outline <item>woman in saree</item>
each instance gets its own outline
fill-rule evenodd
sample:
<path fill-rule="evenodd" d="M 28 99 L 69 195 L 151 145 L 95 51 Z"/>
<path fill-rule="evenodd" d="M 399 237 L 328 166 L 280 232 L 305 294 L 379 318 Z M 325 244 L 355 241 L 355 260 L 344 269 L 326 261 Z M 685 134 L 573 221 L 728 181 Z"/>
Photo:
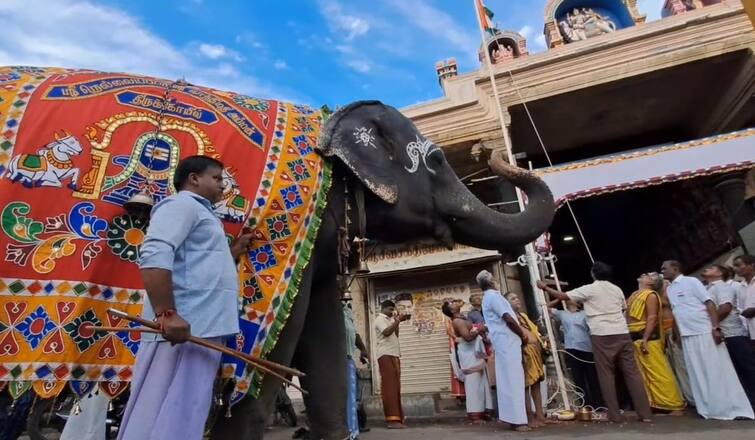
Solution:
<path fill-rule="evenodd" d="M 541 336 L 538 328 L 535 323 L 531 321 L 524 311 L 524 308 L 519 296 L 512 292 L 508 292 L 505 296 L 518 316 L 519 324 L 523 329 L 531 334 L 530 342 L 522 347 L 522 356 L 524 365 L 525 377 L 525 386 L 529 391 L 530 400 L 528 406 L 534 408 L 534 414 L 528 410 L 529 425 L 533 428 L 543 427 L 548 421 L 545 415 L 542 401 L 542 397 L 540 384 L 545 379 L 545 372 L 542 352 L 545 345 Z"/>
<path fill-rule="evenodd" d="M 464 384 L 461 379 L 457 376 L 456 367 L 452 361 L 451 379 L 450 377 L 451 387 L 451 396 L 455 398 L 461 405 L 465 397 L 465 391 Z M 453 356 L 456 352 L 456 337 L 452 323 L 452 319 L 446 319 L 446 330 L 449 340 L 449 351 Z M 465 303 L 459 299 L 448 300 L 455 304 L 460 309 Z"/>

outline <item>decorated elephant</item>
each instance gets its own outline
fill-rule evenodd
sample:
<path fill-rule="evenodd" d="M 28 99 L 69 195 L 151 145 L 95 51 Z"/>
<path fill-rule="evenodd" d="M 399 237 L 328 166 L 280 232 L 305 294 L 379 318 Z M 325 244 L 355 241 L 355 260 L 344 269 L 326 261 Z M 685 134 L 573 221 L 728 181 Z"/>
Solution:
<path fill-rule="evenodd" d="M 314 438 L 344 438 L 346 434 L 346 359 L 343 321 L 339 319 L 341 306 L 337 281 L 339 229 L 344 226 L 346 204 L 357 207 L 358 186 L 364 186 L 365 235 L 371 240 L 392 243 L 406 242 L 420 238 L 434 239 L 450 248 L 457 243 L 488 249 L 511 250 L 538 237 L 550 226 L 555 209 L 549 189 L 541 180 L 528 172 L 508 165 L 496 153 L 490 162 L 494 170 L 528 194 L 527 210 L 517 214 L 503 214 L 489 208 L 479 201 L 458 178 L 446 160 L 441 149 L 423 136 L 411 121 L 394 108 L 375 101 L 354 102 L 338 111 L 327 121 L 316 148 L 326 159 L 333 162 L 333 185 L 328 195 L 327 210 L 317 240 L 313 257 L 305 273 L 298 297 L 276 349 L 270 355 L 271 360 L 296 366 L 308 374 L 301 382 L 310 394 L 304 398 Z M 220 420 L 215 429 L 215 438 L 261 438 L 277 386 L 273 378 L 266 378 L 259 398 L 243 400 L 235 407 L 231 418 Z M 354 208 L 348 238 L 358 237 L 359 210 Z"/>
<path fill-rule="evenodd" d="M 50 400 L 68 385 L 74 396 L 83 397 L 96 386 L 110 398 L 127 389 L 139 340 L 134 332 L 98 333 L 91 330 L 90 324 L 115 327 L 129 325 L 106 311 L 111 308 L 137 315 L 145 298 L 136 263 L 148 221 L 124 209 L 136 195 L 157 201 L 175 191 L 170 184 L 178 159 L 200 153 L 220 159 L 226 166 L 227 193 L 216 212 L 230 238 L 250 230 L 253 244 L 240 261 L 240 333 L 227 344 L 232 348 L 299 369 L 308 374 L 300 381 L 309 394 L 304 398 L 314 438 L 344 438 L 346 434 L 346 357 L 339 280 L 345 269 L 349 245 L 364 239 L 392 243 L 431 238 L 450 248 L 455 242 L 486 249 L 509 250 L 535 239 L 548 228 L 556 210 L 548 187 L 533 174 L 505 164 L 497 152 L 490 161 L 495 172 L 527 193 L 527 210 L 517 214 L 500 214 L 481 203 L 454 174 L 441 149 L 423 136 L 412 123 L 396 109 L 376 101 L 361 101 L 345 106 L 324 121 L 321 112 L 302 106 L 200 87 L 185 82 L 114 73 L 35 67 L 0 67 L 0 172 L 9 169 L 0 180 L 0 249 L 4 262 L 0 267 L 0 389 L 6 386 L 14 398 L 31 391 Z M 214 438 L 261 439 L 280 384 L 277 379 L 230 359 L 223 359 L 223 376 L 235 379 L 228 399 L 230 418 L 219 417 L 213 431 Z M 67 154 L 66 175 L 56 171 L 47 184 L 36 183 L 52 154 L 42 157 L 38 147 L 57 143 L 80 146 Z M 61 184 L 72 177 L 73 189 Z"/>

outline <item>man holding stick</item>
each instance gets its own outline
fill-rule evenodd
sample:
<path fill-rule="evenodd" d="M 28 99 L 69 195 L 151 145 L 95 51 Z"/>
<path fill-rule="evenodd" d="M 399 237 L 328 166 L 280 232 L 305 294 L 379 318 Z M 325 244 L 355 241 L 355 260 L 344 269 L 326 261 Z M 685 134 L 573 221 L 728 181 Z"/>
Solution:
<path fill-rule="evenodd" d="M 221 222 L 213 212 L 213 204 L 220 200 L 223 190 L 222 163 L 206 156 L 192 156 L 181 160 L 176 169 L 173 183 L 178 193 L 163 200 L 154 207 L 149 228 L 141 250 L 140 270 L 149 301 L 145 301 L 143 316 L 147 319 L 155 319 L 160 325 L 162 335 L 143 334 L 131 386 L 131 394 L 123 419 L 119 440 L 158 440 L 172 438 L 187 440 L 201 440 L 211 402 L 213 383 L 220 363 L 221 353 L 193 344 L 183 344 L 191 335 L 219 343 L 225 338 L 238 332 L 238 280 L 234 261 L 246 250 L 251 235 L 242 235 L 229 246 Z"/>

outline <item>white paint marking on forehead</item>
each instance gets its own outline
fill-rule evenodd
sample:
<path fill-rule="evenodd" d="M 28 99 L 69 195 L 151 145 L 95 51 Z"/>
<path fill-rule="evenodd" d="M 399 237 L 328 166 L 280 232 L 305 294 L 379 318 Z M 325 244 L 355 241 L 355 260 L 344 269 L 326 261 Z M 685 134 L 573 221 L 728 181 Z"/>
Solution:
<path fill-rule="evenodd" d="M 427 163 L 427 157 L 434 152 L 441 151 L 432 142 L 417 135 L 416 137 L 416 141 L 409 142 L 406 147 L 406 151 L 412 163 L 411 167 L 404 167 L 410 173 L 415 173 L 418 169 L 419 165 L 419 161 L 421 158 L 425 168 L 432 174 L 436 174 L 436 171 L 430 168 Z"/>
<path fill-rule="evenodd" d="M 365 146 L 369 146 L 373 148 L 377 148 L 374 142 L 375 138 L 372 134 L 372 128 L 368 129 L 364 127 L 359 127 L 354 130 L 353 135 L 356 143 Z"/>

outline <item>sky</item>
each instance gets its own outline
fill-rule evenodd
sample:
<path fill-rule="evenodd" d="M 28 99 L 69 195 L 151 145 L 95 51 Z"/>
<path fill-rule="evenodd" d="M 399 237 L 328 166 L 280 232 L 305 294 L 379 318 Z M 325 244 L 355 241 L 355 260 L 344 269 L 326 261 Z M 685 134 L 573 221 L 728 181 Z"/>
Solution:
<path fill-rule="evenodd" d="M 437 60 L 455 57 L 461 74 L 478 69 L 477 50 L 481 41 L 472 0 L 110 0 L 96 1 L 70 0 L 0 0 L 0 29 L 4 30 L 0 44 L 0 65 L 28 65 L 82 68 L 149 75 L 170 79 L 184 78 L 192 83 L 264 98 L 280 99 L 316 106 L 326 104 L 332 108 L 360 99 L 378 99 L 393 106 L 401 107 L 442 97 L 434 67 Z M 494 22 L 499 28 L 519 31 L 526 39 L 531 53 L 546 50 L 542 31 L 545 0 L 486 0 L 485 5 L 495 13 Z M 659 19 L 663 0 L 638 0 L 640 10 L 648 16 L 648 21 Z"/>

